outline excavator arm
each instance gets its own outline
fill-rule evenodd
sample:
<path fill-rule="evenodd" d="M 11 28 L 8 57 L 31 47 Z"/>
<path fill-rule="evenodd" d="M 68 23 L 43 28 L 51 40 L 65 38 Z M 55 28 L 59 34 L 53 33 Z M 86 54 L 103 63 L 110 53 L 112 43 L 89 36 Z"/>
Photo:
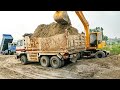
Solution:
<path fill-rule="evenodd" d="M 76 14 L 81 21 L 84 27 L 86 34 L 86 48 L 89 49 L 90 45 L 90 36 L 89 25 L 85 17 L 84 18 L 84 13 L 83 15 L 82 11 L 75 11 Z M 64 24 L 71 24 L 71 22 L 67 13 L 67 11 L 56 11 L 54 15 L 54 19 L 57 23 Z"/>
<path fill-rule="evenodd" d="M 86 34 L 86 48 L 88 49 L 90 46 L 90 36 L 89 25 L 85 17 L 84 18 L 84 13 L 83 15 L 82 11 L 75 11 L 75 12 L 81 21 L 84 27 Z"/>

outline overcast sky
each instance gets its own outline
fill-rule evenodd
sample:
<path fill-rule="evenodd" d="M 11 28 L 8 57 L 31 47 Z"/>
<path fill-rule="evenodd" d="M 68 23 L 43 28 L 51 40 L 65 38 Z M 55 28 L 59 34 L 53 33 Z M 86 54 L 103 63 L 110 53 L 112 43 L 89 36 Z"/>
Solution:
<path fill-rule="evenodd" d="M 13 39 L 16 40 L 21 39 L 23 34 L 26 33 L 33 33 L 35 29 L 36 29 L 38 25 L 43 24 L 48 24 L 52 22 L 54 22 L 53 15 L 55 11 L 0 11 L 0 42 L 2 38 L 2 34 L 13 34 L 11 35 L 15 38 Z M 89 25 L 91 29 L 97 27 L 103 27 L 104 31 L 104 34 L 111 38 L 118 37 L 120 37 L 120 11 L 83 11 L 84 14 L 86 18 L 89 23 Z M 80 32 L 84 31 L 84 30 L 83 26 L 81 22 L 77 16 L 74 11 L 68 11 L 68 14 L 71 20 L 72 26 L 77 28 L 79 31 Z"/>

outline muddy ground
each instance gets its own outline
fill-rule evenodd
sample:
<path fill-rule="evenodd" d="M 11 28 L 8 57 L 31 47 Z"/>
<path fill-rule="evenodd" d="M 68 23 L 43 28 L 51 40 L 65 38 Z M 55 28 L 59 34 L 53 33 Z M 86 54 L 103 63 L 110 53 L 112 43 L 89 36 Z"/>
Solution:
<path fill-rule="evenodd" d="M 116 55 L 110 56 L 106 58 L 102 59 L 82 59 L 77 61 L 79 62 L 75 63 L 68 63 L 63 67 L 59 69 L 54 69 L 50 67 L 43 67 L 38 63 L 30 63 L 26 65 L 22 65 L 20 61 L 16 59 L 15 60 L 15 56 L 6 56 L 0 55 L 0 79 L 120 79 L 120 55 Z"/>

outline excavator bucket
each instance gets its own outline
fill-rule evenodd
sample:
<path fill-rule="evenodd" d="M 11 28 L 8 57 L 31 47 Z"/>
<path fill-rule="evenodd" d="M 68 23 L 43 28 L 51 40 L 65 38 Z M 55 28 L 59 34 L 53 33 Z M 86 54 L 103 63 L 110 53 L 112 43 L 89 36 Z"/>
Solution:
<path fill-rule="evenodd" d="M 67 13 L 67 11 L 56 11 L 54 15 L 54 20 L 58 23 L 65 25 L 70 24 L 71 26 L 71 22 Z"/>

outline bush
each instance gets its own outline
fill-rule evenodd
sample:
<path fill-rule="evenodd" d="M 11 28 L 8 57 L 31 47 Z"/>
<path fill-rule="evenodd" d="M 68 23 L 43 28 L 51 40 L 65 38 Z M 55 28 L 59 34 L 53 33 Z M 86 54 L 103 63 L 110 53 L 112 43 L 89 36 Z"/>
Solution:
<path fill-rule="evenodd" d="M 109 52 L 113 55 L 117 55 L 120 54 L 120 44 L 116 44 L 112 45 L 109 45 L 102 49 L 106 50 L 111 51 Z"/>

